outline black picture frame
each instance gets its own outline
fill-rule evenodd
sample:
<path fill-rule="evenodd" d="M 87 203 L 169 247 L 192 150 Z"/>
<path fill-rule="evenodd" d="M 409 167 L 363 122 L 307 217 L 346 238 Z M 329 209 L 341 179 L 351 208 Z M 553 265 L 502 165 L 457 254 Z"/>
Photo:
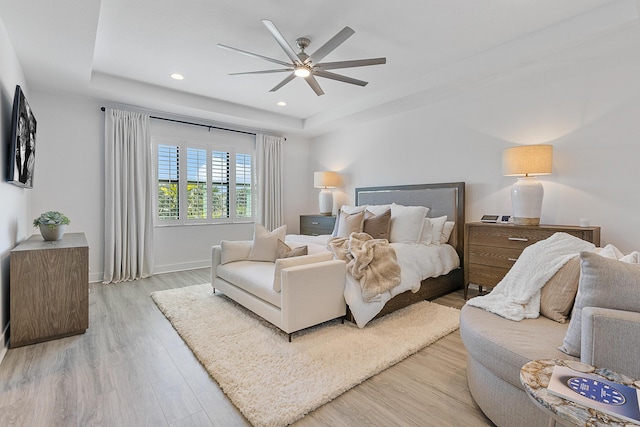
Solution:
<path fill-rule="evenodd" d="M 33 181 L 35 164 L 36 144 L 36 134 L 37 122 L 29 104 L 20 86 L 16 85 L 12 114 L 11 137 L 10 137 L 8 154 L 7 181 L 15 185 L 28 189 L 33 188 Z"/>

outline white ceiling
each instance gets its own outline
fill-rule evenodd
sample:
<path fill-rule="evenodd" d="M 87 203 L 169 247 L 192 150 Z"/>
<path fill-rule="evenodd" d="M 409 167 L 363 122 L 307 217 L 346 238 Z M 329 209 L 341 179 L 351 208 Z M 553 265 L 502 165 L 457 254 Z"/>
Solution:
<path fill-rule="evenodd" d="M 0 15 L 31 87 L 71 91 L 148 109 L 288 133 L 316 135 L 389 108 L 405 108 L 442 91 L 549 54 L 560 48 L 577 44 L 638 19 L 638 3 L 634 0 L 402 0 L 398 2 L 362 0 L 295 0 L 212 1 L 196 0 L 0 0 Z M 370 83 L 366 88 L 318 78 L 325 94 L 319 98 L 303 80 L 296 79 L 275 93 L 269 92 L 286 74 L 231 76 L 227 73 L 271 69 L 274 64 L 217 48 L 217 42 L 285 61 L 287 57 L 260 21 L 270 18 L 292 46 L 300 35 L 312 39 L 306 53 L 312 53 L 346 25 L 354 29 L 356 33 L 324 59 L 330 61 L 386 57 L 388 64 L 335 71 Z M 174 81 L 168 76 L 176 71 L 186 76 L 183 81 Z M 287 101 L 287 107 L 277 107 L 276 102 Z"/>

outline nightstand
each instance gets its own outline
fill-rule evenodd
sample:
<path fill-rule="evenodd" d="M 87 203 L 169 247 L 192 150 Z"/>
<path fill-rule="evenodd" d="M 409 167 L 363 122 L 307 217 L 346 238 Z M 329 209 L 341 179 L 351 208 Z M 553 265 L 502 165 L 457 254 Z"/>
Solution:
<path fill-rule="evenodd" d="M 325 235 L 332 234 L 337 216 L 311 215 L 300 215 L 300 234 L 305 235 Z"/>
<path fill-rule="evenodd" d="M 483 287 L 493 287 L 501 280 L 514 264 L 520 254 L 527 246 L 549 237 L 557 232 L 564 232 L 600 246 L 600 227 L 589 227 L 550 225 L 529 226 L 509 224 L 479 223 L 465 223 L 464 276 L 464 296 L 466 300 L 468 288 L 470 283 L 478 285 L 481 292 Z"/>

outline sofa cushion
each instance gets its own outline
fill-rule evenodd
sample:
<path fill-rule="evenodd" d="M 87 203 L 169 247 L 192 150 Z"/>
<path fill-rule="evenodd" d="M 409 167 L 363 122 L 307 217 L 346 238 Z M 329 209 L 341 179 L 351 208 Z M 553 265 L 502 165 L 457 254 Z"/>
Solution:
<path fill-rule="evenodd" d="M 305 245 L 301 246 L 297 246 L 291 247 L 281 240 L 278 240 L 277 245 L 276 255 L 276 259 L 285 258 L 289 258 L 306 255 L 308 254 L 308 246 Z"/>
<path fill-rule="evenodd" d="M 216 275 L 222 279 L 236 286 L 277 307 L 281 307 L 281 294 L 273 290 L 273 282 L 275 267 L 275 263 L 271 262 L 239 261 L 217 266 Z"/>
<path fill-rule="evenodd" d="M 225 264 L 231 262 L 246 260 L 249 256 L 250 250 L 251 252 L 252 242 L 250 241 L 228 241 L 222 240 L 220 245 L 221 247 L 221 264 Z"/>
<path fill-rule="evenodd" d="M 286 234 L 286 225 L 277 228 L 271 232 L 262 225 L 258 223 L 255 223 L 254 228 L 254 235 L 251 250 L 249 254 L 248 260 L 257 261 L 268 261 L 272 262 L 276 260 L 277 245 L 277 241 L 280 240 L 284 241 Z"/>
<path fill-rule="evenodd" d="M 277 259 L 275 263 L 274 273 L 271 277 L 273 278 L 272 287 L 273 291 L 277 292 L 281 292 L 281 273 L 282 269 L 290 267 L 326 261 L 333 260 L 333 253 L 327 251 L 326 252 L 303 256 L 290 258 Z"/>
<path fill-rule="evenodd" d="M 566 323 L 574 303 L 578 287 L 580 272 L 580 258 L 577 256 L 570 260 L 556 272 L 554 276 L 544 285 L 541 291 L 540 314 L 552 320 L 562 323 Z"/>
<path fill-rule="evenodd" d="M 537 359 L 572 359 L 557 349 L 557 345 L 562 339 L 567 329 L 567 324 L 562 324 L 543 317 L 518 321 L 512 321 L 482 309 L 467 305 L 462 308 L 460 318 L 460 333 L 468 354 L 500 378 L 522 389 L 519 377 L 521 367 L 527 362 Z"/>
<path fill-rule="evenodd" d="M 564 352 L 573 356 L 580 356 L 581 350 L 581 326 L 582 308 L 587 307 L 594 307 L 616 309 L 635 312 L 640 312 L 640 265 L 603 257 L 597 254 L 589 252 L 581 252 L 580 256 L 581 262 L 581 272 L 576 299 L 568 329 L 560 348 Z"/>

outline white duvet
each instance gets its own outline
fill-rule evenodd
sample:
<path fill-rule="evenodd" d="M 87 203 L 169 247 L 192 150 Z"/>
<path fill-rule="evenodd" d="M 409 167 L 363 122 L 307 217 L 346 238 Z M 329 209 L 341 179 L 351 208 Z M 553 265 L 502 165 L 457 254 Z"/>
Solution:
<path fill-rule="evenodd" d="M 397 243 L 390 243 L 396 252 L 398 263 L 401 269 L 401 283 L 390 291 L 380 294 L 368 303 L 363 300 L 359 283 L 351 275 L 347 275 L 345 291 L 345 299 L 350 308 L 358 327 L 362 328 L 381 311 L 385 304 L 393 297 L 408 290 L 415 292 L 419 290 L 421 281 L 427 278 L 441 276 L 460 266 L 460 260 L 454 248 L 450 244 L 432 245 Z M 287 243 L 293 246 L 307 245 L 309 254 L 327 251 L 326 245 L 332 236 L 328 235 L 317 236 L 295 235 L 286 235 Z"/>

